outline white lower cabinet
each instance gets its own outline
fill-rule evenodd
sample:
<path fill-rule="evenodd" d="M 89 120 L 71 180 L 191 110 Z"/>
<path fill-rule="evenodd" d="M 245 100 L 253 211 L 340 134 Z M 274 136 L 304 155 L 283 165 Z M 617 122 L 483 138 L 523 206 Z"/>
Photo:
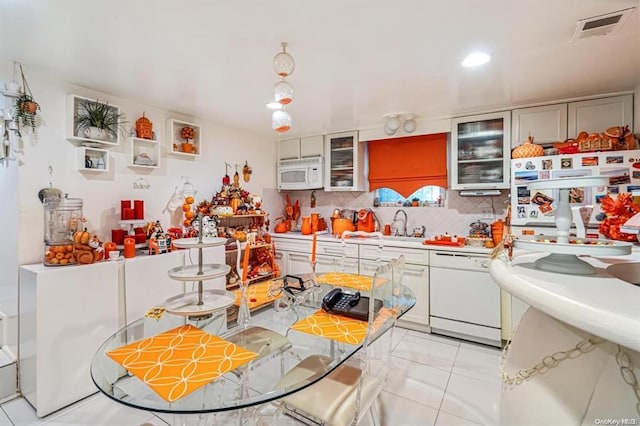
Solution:
<path fill-rule="evenodd" d="M 167 298 L 184 293 L 186 283 L 169 280 L 166 269 L 184 264 L 189 252 L 182 251 L 150 256 L 139 256 L 121 261 L 103 261 L 92 264 L 58 267 L 47 267 L 42 264 L 22 265 L 19 269 L 19 377 L 21 393 L 36 410 L 40 418 L 98 391 L 90 377 L 90 364 L 95 352 L 106 339 L 125 325 L 143 316 L 148 308 L 163 303 Z M 214 252 L 205 252 L 206 261 L 215 262 L 224 261 L 224 248 Z"/>
<path fill-rule="evenodd" d="M 358 273 L 358 244 L 347 244 L 343 245 L 341 242 L 323 241 L 318 240 L 316 248 L 316 273 L 337 272 Z M 282 275 L 290 274 L 290 275 L 310 273 L 312 269 L 310 264 L 312 247 L 311 241 L 307 240 L 274 237 L 274 242 L 276 249 L 276 261 Z"/>
<path fill-rule="evenodd" d="M 316 273 L 337 272 L 358 273 L 358 263 L 357 259 L 351 258 L 344 258 L 336 256 L 320 255 L 316 255 Z M 286 270 L 288 274 L 302 274 L 311 272 L 310 258 L 310 254 L 306 254 L 294 252 L 289 252 L 287 256 L 286 265 Z"/>
<path fill-rule="evenodd" d="M 119 307 L 118 262 L 101 262 L 97 264 L 59 267 L 46 267 L 41 264 L 26 265 L 19 267 L 19 376 L 21 393 L 36 410 L 37 416 L 42 417 L 98 391 L 90 377 L 90 364 L 95 352 L 102 343 L 119 328 Z"/>
<path fill-rule="evenodd" d="M 406 264 L 402 284 L 409 288 L 414 294 L 416 298 L 416 302 L 415 306 L 403 315 L 397 325 L 421 331 L 428 331 L 429 321 L 429 266 L 421 265 Z M 373 275 L 379 263 L 372 260 L 360 260 L 360 275 L 374 276 Z"/>
<path fill-rule="evenodd" d="M 417 249 L 411 249 L 396 247 L 385 247 L 381 250 L 375 245 L 360 245 L 360 274 L 372 276 L 379 264 L 378 259 L 385 262 L 404 254 L 405 258 L 405 270 L 402 284 L 408 287 L 414 294 L 416 298 L 416 305 L 401 317 L 398 325 L 408 328 L 424 331 L 429 331 L 429 271 L 429 250 Z"/>

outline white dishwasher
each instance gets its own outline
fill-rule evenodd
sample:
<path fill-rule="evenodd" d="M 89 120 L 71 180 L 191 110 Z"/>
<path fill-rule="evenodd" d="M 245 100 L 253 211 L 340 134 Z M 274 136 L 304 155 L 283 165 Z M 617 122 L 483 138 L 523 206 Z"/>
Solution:
<path fill-rule="evenodd" d="M 488 272 L 489 257 L 485 254 L 466 252 L 440 251 L 430 251 L 430 326 L 433 333 L 442 334 L 501 347 L 501 326 L 500 289 L 493 281 Z"/>

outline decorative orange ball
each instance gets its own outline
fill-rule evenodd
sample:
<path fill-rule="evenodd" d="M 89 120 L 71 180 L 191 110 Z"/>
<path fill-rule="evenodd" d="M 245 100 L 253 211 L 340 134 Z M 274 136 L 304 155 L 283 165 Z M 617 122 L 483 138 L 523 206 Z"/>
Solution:
<path fill-rule="evenodd" d="M 182 208 L 184 212 L 192 211 L 191 210 L 191 206 L 192 205 L 184 203 L 186 204 L 183 204 Z"/>
<path fill-rule="evenodd" d="M 187 196 L 185 199 L 185 203 L 189 204 L 193 204 L 194 202 L 195 201 L 193 196 Z"/>

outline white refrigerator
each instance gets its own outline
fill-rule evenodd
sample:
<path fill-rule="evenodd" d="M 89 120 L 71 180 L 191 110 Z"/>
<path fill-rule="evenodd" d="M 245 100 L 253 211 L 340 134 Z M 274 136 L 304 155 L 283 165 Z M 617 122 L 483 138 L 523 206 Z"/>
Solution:
<path fill-rule="evenodd" d="M 607 184 L 602 186 L 575 188 L 570 189 L 570 207 L 593 206 L 593 212 L 587 226 L 587 237 L 597 237 L 597 227 L 605 216 L 600 207 L 601 200 L 608 194 L 615 198 L 619 193 L 640 193 L 640 150 L 598 152 L 511 159 L 511 222 L 515 236 L 530 233 L 553 234 L 558 196 L 558 190 L 530 190 L 526 184 L 547 179 L 572 178 L 584 176 L 604 176 L 608 178 Z"/>

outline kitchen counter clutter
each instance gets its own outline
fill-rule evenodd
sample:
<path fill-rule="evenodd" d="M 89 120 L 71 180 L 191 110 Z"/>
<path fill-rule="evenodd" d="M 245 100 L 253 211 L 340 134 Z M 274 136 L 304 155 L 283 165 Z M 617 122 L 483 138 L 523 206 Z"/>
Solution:
<path fill-rule="evenodd" d="M 448 251 L 462 251 L 466 252 L 484 254 L 488 255 L 492 249 L 483 247 L 479 247 L 447 245 L 447 246 L 424 244 L 425 238 L 390 236 L 383 236 L 384 247 L 397 247 L 416 248 L 429 250 L 440 249 L 444 249 Z M 272 238 L 276 240 L 280 239 L 312 241 L 312 235 L 304 235 L 298 232 L 289 232 L 280 234 L 272 234 Z M 348 238 L 346 244 L 370 245 L 378 245 L 377 239 L 355 238 Z M 319 233 L 317 237 L 318 242 L 322 241 L 333 242 L 341 244 L 341 239 L 329 233 Z"/>
<path fill-rule="evenodd" d="M 479 247 L 425 245 L 422 238 L 384 236 L 382 242 L 376 238 L 351 237 L 343 241 L 330 234 L 319 234 L 317 238 L 316 273 L 337 271 L 371 275 L 380 261 L 385 261 L 403 254 L 407 262 L 403 283 L 416 294 L 416 306 L 399 322 L 402 326 L 421 331 L 438 333 L 501 347 L 501 297 L 499 289 L 488 275 L 489 254 L 491 249 Z M 271 236 L 275 246 L 275 256 L 282 274 L 299 274 L 311 272 L 310 263 L 312 236 L 289 232 Z"/>
<path fill-rule="evenodd" d="M 636 251 L 627 256 L 593 257 L 580 257 L 597 269 L 595 274 L 579 277 L 540 270 L 534 267 L 534 262 L 544 254 L 519 251 L 511 264 L 503 258 L 491 261 L 489 272 L 500 287 L 531 306 L 521 319 L 504 357 L 503 376 L 510 386 L 502 387 L 501 423 L 554 424 L 598 424 L 598 419 L 638 419 L 640 403 L 637 382 L 640 372 L 640 316 L 638 310 L 640 287 L 617 277 L 621 276 L 637 283 L 640 252 Z M 546 410 L 522 409 L 531 405 L 524 402 L 536 399 Z M 633 267 L 630 274 L 623 271 Z"/>

